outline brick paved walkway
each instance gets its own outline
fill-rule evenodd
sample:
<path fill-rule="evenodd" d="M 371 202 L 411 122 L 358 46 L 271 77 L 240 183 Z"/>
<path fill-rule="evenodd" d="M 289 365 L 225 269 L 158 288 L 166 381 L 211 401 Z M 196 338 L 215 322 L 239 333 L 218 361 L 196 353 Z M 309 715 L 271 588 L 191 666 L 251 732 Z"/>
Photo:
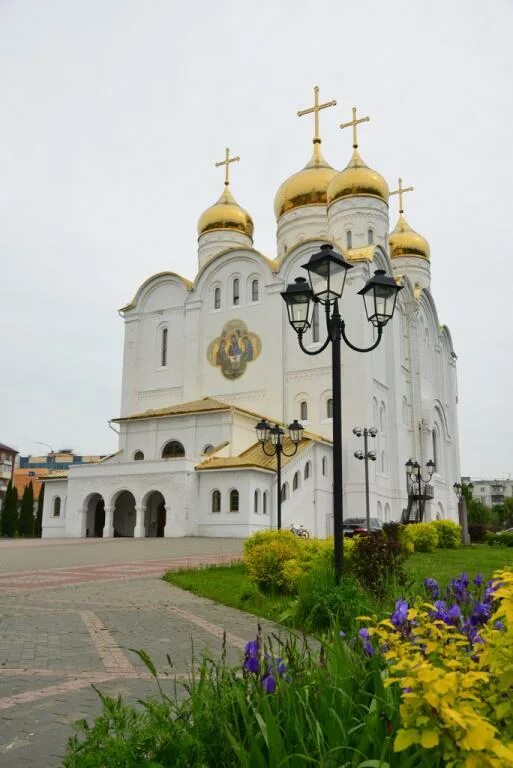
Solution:
<path fill-rule="evenodd" d="M 193 653 L 198 658 L 206 649 L 213 656 L 221 654 L 223 632 L 226 627 L 229 659 L 237 660 L 246 641 L 256 635 L 256 618 L 194 596 L 164 583 L 160 577 L 166 569 L 192 564 L 227 561 L 239 556 L 243 544 L 237 540 L 184 539 L 180 540 L 101 541 L 70 542 L 0 542 L 0 768 L 58 768 L 74 721 L 81 718 L 91 719 L 101 710 L 92 682 L 108 694 L 121 693 L 131 701 L 155 692 L 155 685 L 132 648 L 143 648 L 151 655 L 163 677 L 163 685 L 174 686 L 174 678 L 186 677 Z M 173 670 L 168 667 L 167 654 L 172 658 Z"/>

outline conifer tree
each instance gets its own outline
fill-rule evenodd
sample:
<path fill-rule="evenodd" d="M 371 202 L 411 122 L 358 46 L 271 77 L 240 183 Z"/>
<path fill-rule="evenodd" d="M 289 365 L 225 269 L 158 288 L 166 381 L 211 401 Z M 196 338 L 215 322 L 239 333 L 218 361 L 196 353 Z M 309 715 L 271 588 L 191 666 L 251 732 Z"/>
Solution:
<path fill-rule="evenodd" d="M 44 495 L 45 485 L 46 484 L 42 483 L 39 494 L 37 508 L 34 533 L 35 533 L 35 536 L 40 537 L 42 536 L 42 520 L 44 501 Z"/>
<path fill-rule="evenodd" d="M 7 489 L 1 516 L 0 525 L 0 531 L 3 536 L 12 537 L 16 535 L 18 527 L 18 511 L 17 509 L 18 497 L 16 488 L 12 486 L 12 482 L 10 479 Z"/>
<path fill-rule="evenodd" d="M 24 536 L 28 537 L 33 536 L 34 530 L 34 513 L 33 509 L 34 505 L 34 498 L 32 481 L 25 487 L 22 499 L 18 530 L 20 536 Z"/>

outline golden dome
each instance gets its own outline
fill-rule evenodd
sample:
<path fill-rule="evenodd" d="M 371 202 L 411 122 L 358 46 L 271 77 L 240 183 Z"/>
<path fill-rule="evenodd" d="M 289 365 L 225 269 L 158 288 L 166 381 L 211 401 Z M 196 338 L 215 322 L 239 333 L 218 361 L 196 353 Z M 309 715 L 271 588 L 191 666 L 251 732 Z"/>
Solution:
<path fill-rule="evenodd" d="M 287 179 L 279 188 L 275 196 L 274 207 L 277 221 L 285 213 L 293 209 L 309 205 L 327 205 L 327 190 L 330 183 L 337 173 L 325 160 L 320 150 L 320 141 L 314 139 L 314 152 L 310 161 L 304 168 Z"/>
<path fill-rule="evenodd" d="M 389 188 L 384 178 L 377 172 L 366 166 L 356 148 L 354 148 L 353 155 L 348 165 L 334 177 L 329 186 L 327 195 L 328 201 L 328 205 L 340 199 L 353 196 L 370 196 L 377 197 L 387 202 L 389 197 Z"/>
<path fill-rule="evenodd" d="M 241 232 L 246 235 L 252 240 L 254 227 L 252 219 L 248 212 L 238 205 L 230 191 L 229 186 L 225 183 L 225 189 L 223 193 L 216 203 L 207 209 L 200 217 L 197 228 L 199 236 L 207 232 L 214 230 L 232 230 Z"/>
<path fill-rule="evenodd" d="M 430 260 L 430 249 L 428 241 L 421 235 L 411 229 L 406 220 L 401 212 L 395 228 L 389 237 L 390 254 L 392 258 L 404 256 L 416 256 Z"/>

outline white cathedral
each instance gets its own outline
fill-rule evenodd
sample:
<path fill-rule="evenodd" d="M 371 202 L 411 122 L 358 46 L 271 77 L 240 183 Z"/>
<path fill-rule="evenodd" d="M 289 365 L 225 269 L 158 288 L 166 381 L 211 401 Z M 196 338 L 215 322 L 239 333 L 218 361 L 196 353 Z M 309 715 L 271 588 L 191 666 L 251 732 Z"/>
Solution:
<path fill-rule="evenodd" d="M 369 118 L 356 118 L 340 127 L 353 127 L 353 153 L 346 167 L 339 172 L 323 159 L 319 134 L 319 111 L 336 103 L 320 104 L 316 87 L 314 106 L 298 114 L 314 114 L 313 156 L 305 167 L 283 182 L 276 194 L 277 250 L 273 260 L 254 249 L 252 217 L 234 200 L 229 185 L 230 164 L 240 158 L 225 156 L 225 187 L 219 200 L 202 214 L 198 223 L 198 268 L 193 282 L 169 270 L 149 277 L 121 311 L 125 324 L 121 412 L 113 421 L 119 428 L 119 451 L 97 463 L 78 465 L 47 478 L 43 516 L 43 537 L 247 536 L 257 530 L 276 526 L 277 486 L 275 459 L 265 456 L 254 429 L 262 417 L 285 426 L 297 418 L 306 430 L 294 456 L 283 459 L 281 493 L 283 527 L 300 522 L 315 536 L 325 537 L 333 531 L 331 354 L 329 347 L 316 357 L 301 352 L 280 293 L 303 272 L 302 266 L 322 244 L 329 243 L 354 266 L 348 272 L 340 309 L 351 341 L 361 347 L 371 345 L 375 331 L 368 321 L 359 291 L 376 269 L 384 269 L 401 287 L 393 320 L 385 327 L 381 343 L 372 353 L 360 354 L 342 346 L 343 483 L 345 517 L 365 517 L 364 466 L 353 454 L 364 445 L 353 433 L 353 426 L 377 428 L 369 447 L 376 451 L 376 461 L 370 464 L 370 515 L 384 521 L 399 520 L 409 501 L 405 461 L 434 462 L 431 496 L 424 519 L 458 519 L 453 483 L 460 478 L 457 413 L 456 357 L 448 328 L 440 324 L 430 286 L 430 247 L 425 238 L 410 228 L 403 214 L 403 186 L 391 193 L 384 177 L 364 164 L 358 150 L 357 126 Z M 317 305 L 303 342 L 312 352 L 319 348 L 326 337 L 325 323 Z M 400 217 L 389 234 L 389 198 L 397 193 Z"/>

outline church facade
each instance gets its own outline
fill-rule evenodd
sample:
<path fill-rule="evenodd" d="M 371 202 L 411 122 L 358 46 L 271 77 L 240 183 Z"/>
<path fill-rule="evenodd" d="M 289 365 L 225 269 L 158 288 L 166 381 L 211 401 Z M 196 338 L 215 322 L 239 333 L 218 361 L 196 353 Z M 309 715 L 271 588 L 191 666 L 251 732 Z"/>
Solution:
<path fill-rule="evenodd" d="M 338 172 L 323 158 L 318 128 L 319 112 L 334 103 L 319 104 L 317 88 L 313 107 L 303 112 L 315 116 L 312 158 L 307 165 L 284 182 L 276 193 L 277 249 L 272 260 L 254 248 L 252 217 L 234 200 L 228 177 L 233 159 L 226 151 L 224 191 L 218 201 L 200 216 L 198 227 L 198 268 L 193 282 L 171 271 L 153 275 L 140 286 L 131 302 L 121 310 L 125 325 L 121 411 L 113 422 L 119 429 L 119 451 L 97 464 L 73 467 L 48 481 L 43 516 L 43 536 L 243 536 L 276 524 L 276 478 L 273 460 L 266 457 L 256 439 L 255 426 L 261 417 L 285 425 L 298 418 L 306 430 L 295 455 L 284 460 L 281 491 L 283 524 L 302 523 L 316 536 L 330 535 L 333 526 L 331 446 L 332 410 L 330 347 L 315 357 L 300 351 L 280 294 L 297 277 L 305 274 L 301 267 L 323 243 L 330 243 L 353 265 L 347 276 L 340 309 L 351 341 L 362 348 L 372 343 L 375 331 L 367 321 L 362 300 L 357 293 L 376 269 L 385 269 L 401 286 L 394 318 L 385 328 L 381 344 L 372 353 L 360 354 L 345 346 L 342 354 L 343 468 L 345 516 L 365 516 L 364 471 L 354 452 L 362 447 L 352 427 L 375 427 L 378 432 L 369 447 L 376 451 L 376 461 L 370 465 L 370 515 L 383 521 L 398 520 L 407 504 L 406 460 L 434 461 L 433 494 L 426 515 L 457 520 L 457 500 L 451 487 L 460 476 L 458 439 L 456 358 L 448 328 L 440 324 L 430 286 L 430 249 L 427 240 L 412 229 L 404 218 L 402 181 L 391 193 L 385 179 L 361 160 L 356 127 L 368 118 L 354 119 L 343 126 L 353 130 L 353 153 L 347 166 Z M 317 304 L 304 342 L 313 352 L 326 338 L 325 320 Z M 400 217 L 390 232 L 389 199 L 398 194 Z"/>

